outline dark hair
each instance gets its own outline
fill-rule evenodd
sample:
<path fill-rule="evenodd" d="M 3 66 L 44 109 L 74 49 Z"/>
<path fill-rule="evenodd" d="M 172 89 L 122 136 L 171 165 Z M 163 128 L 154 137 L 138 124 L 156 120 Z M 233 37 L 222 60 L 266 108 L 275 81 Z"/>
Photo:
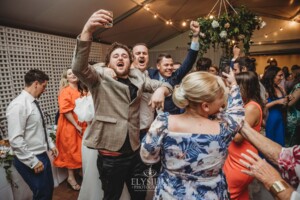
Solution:
<path fill-rule="evenodd" d="M 24 78 L 25 80 L 25 86 L 27 87 L 31 86 L 33 82 L 38 81 L 40 83 L 44 83 L 45 81 L 49 81 L 49 76 L 42 71 L 38 69 L 32 69 L 30 70 L 26 73 Z"/>
<path fill-rule="evenodd" d="M 245 67 L 247 68 L 247 72 L 248 71 L 256 72 L 256 60 L 257 59 L 253 58 L 246 57 L 245 60 Z"/>
<path fill-rule="evenodd" d="M 281 89 L 274 83 L 274 79 L 279 71 L 281 71 L 282 70 L 278 67 L 276 66 L 270 66 L 265 72 L 263 76 L 261 81 L 265 88 L 268 93 L 269 97 L 269 98 L 273 99 L 277 98 L 276 92 L 275 91 L 275 87 L 278 87 L 280 91 Z"/>
<path fill-rule="evenodd" d="M 295 68 L 293 72 L 294 74 L 293 86 L 294 86 L 299 83 L 300 83 L 300 68 L 296 69 Z"/>
<path fill-rule="evenodd" d="M 251 71 L 255 72 L 256 70 L 256 60 L 255 58 L 251 58 L 246 56 L 242 57 L 240 57 L 235 60 L 234 63 L 238 63 L 239 65 L 240 70 L 241 72 L 244 67 L 248 70 L 246 71 Z"/>
<path fill-rule="evenodd" d="M 78 91 L 80 92 L 81 96 L 84 96 L 84 92 L 87 93 L 89 92 L 87 91 L 89 91 L 87 86 L 81 81 L 79 79 L 78 84 Z"/>
<path fill-rule="evenodd" d="M 271 60 L 273 61 L 270 61 L 269 65 L 272 66 L 278 66 L 278 64 L 276 60 Z"/>
<path fill-rule="evenodd" d="M 156 62 L 158 65 L 159 61 L 160 63 L 163 58 L 172 59 L 172 56 L 170 54 L 166 53 L 163 53 L 159 54 L 159 55 Z"/>
<path fill-rule="evenodd" d="M 264 70 L 264 74 L 268 69 L 268 68 L 272 67 L 270 65 L 266 65 L 268 66 L 265 66 Z"/>
<path fill-rule="evenodd" d="M 285 79 L 287 79 L 290 75 L 290 74 L 289 70 L 287 66 L 284 66 L 282 69 L 282 70 L 284 74 Z"/>
<path fill-rule="evenodd" d="M 245 104 L 252 100 L 256 102 L 263 108 L 264 104 L 260 93 L 260 86 L 258 77 L 256 73 L 251 71 L 246 71 L 248 72 L 242 72 L 238 74 L 235 75 L 235 78 L 240 88 L 241 95 Z"/>
<path fill-rule="evenodd" d="M 212 65 L 212 61 L 211 59 L 206 57 L 201 57 L 203 58 L 199 58 L 196 64 L 196 70 L 199 71 L 208 71 L 209 67 Z"/>
<path fill-rule="evenodd" d="M 245 60 L 241 58 L 238 58 L 232 63 L 236 64 L 237 62 L 239 69 L 239 71 L 242 72 L 243 65 L 244 67 L 245 65 Z"/>
<path fill-rule="evenodd" d="M 269 58 L 267 61 L 267 63 L 271 66 L 278 66 L 277 60 L 273 58 Z"/>
<path fill-rule="evenodd" d="M 291 68 L 292 73 L 294 70 L 299 70 L 300 68 L 300 66 L 298 65 L 293 65 Z"/>
<path fill-rule="evenodd" d="M 88 63 L 89 65 L 93 65 L 99 62 L 96 61 L 89 61 Z"/>
<path fill-rule="evenodd" d="M 114 50 L 119 48 L 123 49 L 128 53 L 130 61 L 130 65 L 133 61 L 133 58 L 130 50 L 126 45 L 116 42 L 114 43 L 113 43 L 108 51 L 108 54 L 107 52 L 105 60 L 105 64 L 107 67 L 110 61 L 110 57 L 112 53 Z"/>
<path fill-rule="evenodd" d="M 219 72 L 219 67 L 216 65 L 211 65 L 210 67 L 214 68 L 215 69 L 218 74 Z"/>

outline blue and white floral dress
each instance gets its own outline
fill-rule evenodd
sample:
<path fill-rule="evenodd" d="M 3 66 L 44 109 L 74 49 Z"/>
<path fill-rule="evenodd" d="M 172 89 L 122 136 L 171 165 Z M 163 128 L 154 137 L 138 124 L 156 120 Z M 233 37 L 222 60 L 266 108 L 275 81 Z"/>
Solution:
<path fill-rule="evenodd" d="M 218 200 L 229 199 L 226 180 L 222 171 L 222 167 L 226 158 L 228 145 L 243 123 L 244 117 L 244 110 L 242 101 L 238 86 L 233 86 L 230 92 L 227 109 L 221 113 L 220 134 L 204 134 L 184 133 L 172 132 L 168 130 L 168 113 L 163 113 L 159 114 L 151 126 L 147 135 L 142 143 L 141 150 L 141 156 L 144 162 L 149 163 L 153 163 L 158 162 L 161 158 L 162 170 L 158 178 L 154 199 L 174 199 L 179 200 L 183 199 L 196 200 Z"/>

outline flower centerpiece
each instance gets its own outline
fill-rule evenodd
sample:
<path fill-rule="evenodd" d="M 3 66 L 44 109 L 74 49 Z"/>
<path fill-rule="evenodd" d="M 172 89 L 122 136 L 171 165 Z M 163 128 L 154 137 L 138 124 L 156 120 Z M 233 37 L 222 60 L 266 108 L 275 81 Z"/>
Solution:
<path fill-rule="evenodd" d="M 11 176 L 11 168 L 12 164 L 13 156 L 10 152 L 11 152 L 11 148 L 9 144 L 8 140 L 0 140 L 0 165 L 4 168 L 6 173 L 6 177 L 7 181 L 11 184 L 13 184 L 13 182 Z"/>
<path fill-rule="evenodd" d="M 251 42 L 251 38 L 253 34 L 254 30 L 262 28 L 267 24 L 262 20 L 262 18 L 257 16 L 243 6 L 235 10 L 234 9 L 230 12 L 226 12 L 220 15 L 216 18 L 207 16 L 198 18 L 201 30 L 199 40 L 200 46 L 199 55 L 203 56 L 211 46 L 214 48 L 218 45 L 224 49 L 225 57 L 229 58 L 232 55 L 230 50 L 232 46 L 240 42 L 244 43 L 243 44 L 246 55 L 249 51 Z"/>

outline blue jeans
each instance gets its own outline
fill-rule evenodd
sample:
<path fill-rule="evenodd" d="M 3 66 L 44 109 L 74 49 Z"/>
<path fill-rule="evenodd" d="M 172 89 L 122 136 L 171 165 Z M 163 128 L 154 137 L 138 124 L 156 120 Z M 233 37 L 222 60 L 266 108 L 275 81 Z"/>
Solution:
<path fill-rule="evenodd" d="M 43 164 L 44 165 L 44 169 L 41 173 L 36 174 L 33 169 L 32 169 L 23 163 L 15 156 L 13 162 L 15 167 L 24 180 L 28 185 L 32 191 L 33 193 L 33 200 L 51 200 L 53 194 L 54 184 L 52 172 L 51 165 L 50 161 L 46 152 L 36 156 Z"/>

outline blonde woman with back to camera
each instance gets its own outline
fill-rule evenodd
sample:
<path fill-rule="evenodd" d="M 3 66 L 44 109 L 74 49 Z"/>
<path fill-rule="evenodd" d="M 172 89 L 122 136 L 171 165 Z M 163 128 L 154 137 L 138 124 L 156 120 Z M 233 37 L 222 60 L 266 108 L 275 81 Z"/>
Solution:
<path fill-rule="evenodd" d="M 162 165 L 162 170 L 158 178 L 154 199 L 229 199 L 225 177 L 222 171 L 222 167 L 226 158 L 228 145 L 243 123 L 244 117 L 244 110 L 239 88 L 236 83 L 233 73 L 222 75 L 226 76 L 226 80 L 230 87 L 230 91 L 226 110 L 220 111 L 224 105 L 226 97 L 224 84 L 220 77 L 204 72 L 195 72 L 186 76 L 180 85 L 176 87 L 173 96 L 173 100 L 176 105 L 181 108 L 185 108 L 185 113 L 177 115 L 170 115 L 167 113 L 160 113 L 152 124 L 142 144 L 141 151 L 141 156 L 144 162 L 152 164 L 161 161 Z M 221 121 L 211 120 L 210 116 L 220 113 Z"/>

